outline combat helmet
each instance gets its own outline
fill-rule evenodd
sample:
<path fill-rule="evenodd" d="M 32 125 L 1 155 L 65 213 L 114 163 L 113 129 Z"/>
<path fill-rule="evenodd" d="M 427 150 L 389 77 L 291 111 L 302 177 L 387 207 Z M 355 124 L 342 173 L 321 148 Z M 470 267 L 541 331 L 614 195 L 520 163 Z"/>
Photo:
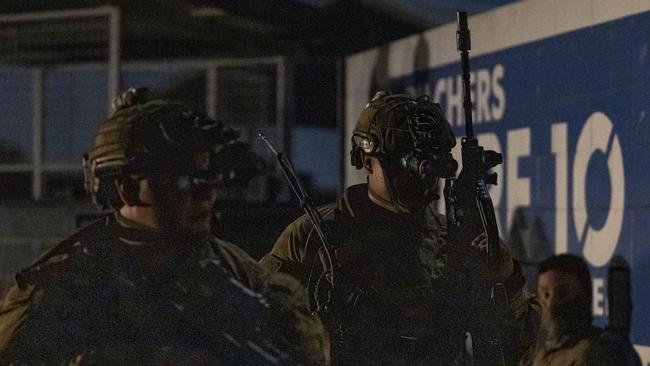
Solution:
<path fill-rule="evenodd" d="M 397 157 L 399 165 L 406 169 L 410 169 L 421 176 L 432 175 L 438 177 L 446 177 L 453 176 L 457 167 L 455 160 L 451 157 L 450 150 L 456 143 L 451 127 L 438 104 L 431 102 L 429 96 L 425 95 L 417 98 L 406 94 L 398 94 L 390 95 L 383 91 L 376 93 L 370 102 L 366 105 L 358 119 L 352 135 L 351 164 L 358 169 L 362 168 L 362 151 L 366 155 L 377 157 L 382 163 Z"/>
<path fill-rule="evenodd" d="M 246 182 L 259 171 L 261 162 L 250 150 L 248 144 L 238 141 L 239 134 L 235 131 L 201 113 L 191 110 L 180 104 L 156 98 L 148 89 L 131 87 L 116 96 L 112 102 L 113 112 L 109 118 L 102 122 L 92 144 L 83 159 L 85 190 L 90 193 L 95 204 L 102 208 L 117 207 L 114 181 L 119 176 L 126 173 L 152 177 L 180 162 L 183 156 L 194 151 L 206 150 L 215 156 L 211 161 L 210 174 L 204 178 L 214 185 L 225 185 Z"/>
<path fill-rule="evenodd" d="M 415 97 L 404 94 L 391 95 L 382 91 L 377 93 L 365 107 L 361 113 L 352 135 L 351 164 L 360 170 L 364 165 L 364 156 L 376 157 L 381 165 L 384 179 L 390 195 L 390 204 L 396 211 L 407 214 L 419 212 L 431 202 L 439 198 L 438 191 L 439 178 L 453 177 L 458 166 L 451 154 L 451 149 L 456 143 L 451 127 L 438 104 L 431 102 L 428 96 Z"/>

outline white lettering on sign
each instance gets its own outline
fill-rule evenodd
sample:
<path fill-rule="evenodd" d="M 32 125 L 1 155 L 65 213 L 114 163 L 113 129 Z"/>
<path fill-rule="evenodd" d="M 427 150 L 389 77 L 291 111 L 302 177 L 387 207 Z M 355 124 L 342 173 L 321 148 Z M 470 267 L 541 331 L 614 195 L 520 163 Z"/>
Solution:
<path fill-rule="evenodd" d="M 583 127 L 578 140 L 573 168 L 573 213 L 575 228 L 579 242 L 583 243 L 583 255 L 591 265 L 598 267 L 603 266 L 609 261 L 616 248 L 621 233 L 624 208 L 624 195 L 625 189 L 623 159 L 618 137 L 613 130 L 613 124 L 605 114 L 600 112 L 595 112 L 588 119 Z M 588 225 L 588 216 L 586 198 L 587 171 L 590 158 L 596 152 L 602 152 L 607 158 L 607 165 L 611 182 L 611 190 L 608 215 L 605 223 L 602 228 L 598 229 Z"/>
<path fill-rule="evenodd" d="M 622 229 L 625 183 L 622 151 L 618 137 L 613 128 L 613 124 L 606 115 L 600 112 L 595 112 L 587 120 L 581 130 L 574 154 L 569 154 L 568 122 L 562 122 L 551 124 L 550 149 L 554 156 L 555 176 L 554 249 L 557 254 L 569 252 L 569 217 L 572 212 L 576 235 L 572 240 L 582 244 L 582 254 L 590 265 L 597 267 L 606 265 L 615 251 Z M 506 206 L 506 221 L 502 223 L 500 214 L 497 219 L 501 233 L 506 233 L 510 228 L 515 211 L 520 207 L 529 207 L 531 203 L 531 177 L 520 175 L 520 159 L 531 156 L 531 127 L 507 130 L 506 140 L 502 143 L 498 135 L 492 132 L 484 132 L 477 135 L 480 144 L 488 149 L 504 153 L 504 164 L 493 169 L 498 175 L 498 185 L 490 187 L 490 193 L 495 209 Z M 598 152 L 605 154 L 612 190 L 605 224 L 599 229 L 589 224 L 586 199 L 587 170 L 591 156 Z M 457 137 L 457 147 L 452 150 L 452 154 L 459 163 L 459 173 L 462 168 L 461 155 L 461 138 Z M 481 111 L 482 106 L 477 109 L 477 115 L 482 115 L 486 110 Z M 442 212 L 445 203 L 439 202 L 438 208 Z"/>
<path fill-rule="evenodd" d="M 567 220 L 568 212 L 568 156 L 567 123 L 558 123 L 551 126 L 551 147 L 552 151 L 555 156 L 555 254 L 567 253 L 568 249 L 568 218 Z"/>
<path fill-rule="evenodd" d="M 474 107 L 476 119 L 487 122 L 491 121 L 491 113 L 489 104 L 490 90 L 490 72 L 486 69 L 481 69 L 477 71 L 476 92 L 476 99 L 471 99 L 474 101 L 475 109 Z"/>
<path fill-rule="evenodd" d="M 501 84 L 501 80 L 502 80 L 505 74 L 505 68 L 501 64 L 497 64 L 494 68 L 492 73 L 491 86 L 491 90 L 496 102 L 490 105 L 493 120 L 500 121 L 503 117 L 505 112 L 506 106 L 506 94 L 504 89 Z"/>
<path fill-rule="evenodd" d="M 480 69 L 476 71 L 470 72 L 470 92 L 473 104 L 473 122 L 477 123 L 492 122 L 498 122 L 503 118 L 506 107 L 506 92 L 502 85 L 502 81 L 505 74 L 505 69 L 502 64 L 497 64 L 491 70 L 486 68 Z M 446 116 L 452 125 L 457 126 L 464 126 L 463 103 L 463 84 L 461 75 L 457 75 L 438 79 L 435 83 L 433 98 L 435 102 L 440 103 L 445 108 Z"/>
<path fill-rule="evenodd" d="M 594 316 L 605 316 L 606 314 L 605 308 L 606 308 L 604 295 L 605 291 L 604 280 L 601 278 L 592 278 L 592 312 Z"/>
<path fill-rule="evenodd" d="M 519 158 L 530 156 L 531 148 L 531 132 L 530 128 L 522 128 L 520 129 L 508 130 L 507 145 L 506 173 L 507 177 L 506 181 L 507 185 L 507 225 L 511 225 L 513 215 L 518 207 L 528 207 L 530 204 L 530 177 L 519 177 Z"/>

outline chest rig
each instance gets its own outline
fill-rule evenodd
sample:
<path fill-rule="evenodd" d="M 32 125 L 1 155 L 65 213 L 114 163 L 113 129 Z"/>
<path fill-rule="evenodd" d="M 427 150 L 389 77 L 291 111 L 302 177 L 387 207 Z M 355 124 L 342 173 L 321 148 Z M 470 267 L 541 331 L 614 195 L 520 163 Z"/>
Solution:
<path fill-rule="evenodd" d="M 338 282 L 335 288 L 328 287 L 328 281 L 316 281 L 316 285 L 309 289 L 320 315 L 330 330 L 334 360 L 339 364 L 353 364 L 357 361 L 372 365 L 371 359 L 393 360 L 394 364 L 437 364 L 435 360 L 445 360 L 442 364 L 457 356 L 462 339 L 465 320 L 458 311 L 463 308 L 463 287 L 444 274 L 448 257 L 438 222 L 395 221 L 394 217 L 378 217 L 369 211 L 366 192 L 357 186 L 350 189 L 347 199 L 340 203 L 333 220 L 328 223 L 335 247 L 336 262 L 341 266 L 336 269 Z M 326 260 L 315 256 L 313 264 L 323 266 L 323 276 L 327 275 Z"/>

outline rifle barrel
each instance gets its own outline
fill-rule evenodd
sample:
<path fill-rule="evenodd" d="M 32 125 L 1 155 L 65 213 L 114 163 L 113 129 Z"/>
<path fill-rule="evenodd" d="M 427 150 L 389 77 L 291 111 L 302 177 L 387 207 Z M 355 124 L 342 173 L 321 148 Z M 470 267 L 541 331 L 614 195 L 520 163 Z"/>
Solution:
<path fill-rule="evenodd" d="M 472 113 L 472 106 L 470 86 L 470 76 L 469 51 L 471 48 L 471 41 L 470 32 L 468 27 L 467 16 L 467 12 L 457 12 L 457 48 L 461 56 L 461 64 L 463 84 L 463 107 L 465 120 L 466 136 L 467 140 L 474 139 Z"/>

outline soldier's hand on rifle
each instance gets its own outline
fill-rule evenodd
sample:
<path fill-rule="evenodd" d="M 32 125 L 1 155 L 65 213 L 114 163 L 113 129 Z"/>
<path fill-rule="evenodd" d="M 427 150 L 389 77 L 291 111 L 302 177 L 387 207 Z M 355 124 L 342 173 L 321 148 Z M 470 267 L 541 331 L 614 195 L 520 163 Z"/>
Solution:
<path fill-rule="evenodd" d="M 499 282 L 503 282 L 511 276 L 514 270 L 513 260 L 509 249 L 500 238 L 499 249 L 499 259 L 496 273 L 495 274 L 495 279 Z M 470 246 L 473 253 L 479 258 L 483 258 L 487 255 L 488 241 L 485 233 L 480 233 L 477 237 L 473 239 Z"/>

